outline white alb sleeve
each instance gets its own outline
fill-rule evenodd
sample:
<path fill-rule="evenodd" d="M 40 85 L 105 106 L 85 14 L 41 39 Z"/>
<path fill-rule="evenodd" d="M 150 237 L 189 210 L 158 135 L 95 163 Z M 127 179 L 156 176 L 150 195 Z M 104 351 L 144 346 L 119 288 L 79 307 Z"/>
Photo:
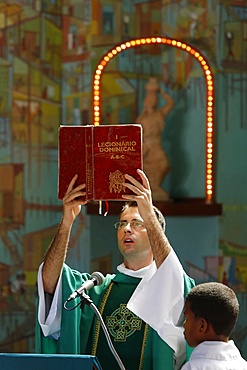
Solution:
<path fill-rule="evenodd" d="M 127 307 L 138 316 L 150 325 L 159 335 L 175 352 L 176 356 L 180 356 L 185 350 L 185 342 L 183 334 L 183 329 L 179 320 L 183 311 L 184 303 L 184 272 L 181 264 L 174 251 L 172 250 L 162 264 L 152 276 L 145 276 L 141 281 L 134 292 L 128 303 Z"/>
<path fill-rule="evenodd" d="M 54 339 L 58 339 L 60 335 L 61 320 L 62 304 L 62 286 L 61 275 L 60 275 L 56 288 L 52 301 L 52 302 L 47 318 L 46 315 L 46 309 L 45 294 L 43 286 L 42 273 L 43 263 L 39 266 L 38 275 L 38 293 L 39 297 L 38 316 L 38 321 L 42 330 L 44 336 L 46 337 L 50 336 L 54 338 Z"/>

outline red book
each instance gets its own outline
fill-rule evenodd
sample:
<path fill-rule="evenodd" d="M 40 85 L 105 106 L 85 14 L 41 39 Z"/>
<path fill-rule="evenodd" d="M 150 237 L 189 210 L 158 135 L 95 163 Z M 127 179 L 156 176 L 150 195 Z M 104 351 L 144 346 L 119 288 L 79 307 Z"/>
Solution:
<path fill-rule="evenodd" d="M 102 125 L 96 126 L 92 125 L 82 126 L 60 126 L 59 131 L 58 162 L 58 199 L 63 199 L 69 184 L 75 174 L 79 174 L 75 186 L 86 183 L 86 200 L 119 200 L 123 201 L 122 194 L 132 192 L 121 184 L 126 181 L 123 174 L 128 174 L 141 181 L 136 171 L 143 168 L 142 149 L 142 126 L 139 124 L 119 124 L 117 125 Z"/>

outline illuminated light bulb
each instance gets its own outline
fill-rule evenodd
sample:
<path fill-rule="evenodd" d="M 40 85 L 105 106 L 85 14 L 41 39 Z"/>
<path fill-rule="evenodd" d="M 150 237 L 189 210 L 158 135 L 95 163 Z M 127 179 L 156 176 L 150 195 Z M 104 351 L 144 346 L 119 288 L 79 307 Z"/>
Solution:
<path fill-rule="evenodd" d="M 126 47 L 129 47 L 127 48 L 131 47 L 131 43 L 130 42 L 126 42 Z"/>
<path fill-rule="evenodd" d="M 190 52 L 192 55 L 195 54 L 195 50 L 193 49 L 191 49 Z"/>
<path fill-rule="evenodd" d="M 104 59 L 107 63 L 110 59 L 108 58 L 110 57 L 105 56 Z"/>
<path fill-rule="evenodd" d="M 149 38 L 147 38 L 146 41 L 148 44 L 151 43 L 151 39 Z"/>
<path fill-rule="evenodd" d="M 126 45 L 124 44 L 122 44 L 121 47 L 122 50 L 125 50 L 126 49 Z"/>
<path fill-rule="evenodd" d="M 95 77 L 96 80 L 99 80 L 100 78 L 99 74 L 98 76 L 97 74 Z"/>
<path fill-rule="evenodd" d="M 99 75 L 101 74 L 101 71 L 100 70 L 96 70 L 96 74 Z"/>
<path fill-rule="evenodd" d="M 157 39 L 157 43 L 158 41 L 160 43 L 162 40 L 159 36 Z"/>
<path fill-rule="evenodd" d="M 94 109 L 94 111 L 99 111 L 99 107 L 97 106 L 95 106 Z"/>
<path fill-rule="evenodd" d="M 203 66 L 206 64 L 206 61 L 203 60 L 201 63 Z"/>
<path fill-rule="evenodd" d="M 185 49 L 186 48 L 186 44 L 182 44 L 182 48 Z"/>
<path fill-rule="evenodd" d="M 119 52 L 121 52 L 121 47 L 117 46 L 119 47 L 116 47 L 116 50 Z"/>
<path fill-rule="evenodd" d="M 201 55 L 197 52 L 195 52 L 195 56 L 198 60 L 199 59 L 199 55 Z"/>
<path fill-rule="evenodd" d="M 98 65 L 98 69 L 101 70 L 103 69 L 103 66 L 102 65 Z"/>
<path fill-rule="evenodd" d="M 134 46 L 136 45 L 136 42 L 135 41 L 131 41 L 131 45 Z"/>
<path fill-rule="evenodd" d="M 156 42 L 156 38 L 151 38 L 152 43 L 155 43 Z"/>
<path fill-rule="evenodd" d="M 117 50 L 113 49 L 112 52 L 112 54 L 116 55 L 118 52 Z"/>
<path fill-rule="evenodd" d="M 110 59 L 113 57 L 113 54 L 110 52 L 107 54 Z"/>
<path fill-rule="evenodd" d="M 172 40 L 172 45 L 176 46 L 177 42 L 174 40 Z"/>
<path fill-rule="evenodd" d="M 165 43 L 167 43 L 167 39 L 166 38 L 162 38 L 162 42 Z"/>
<path fill-rule="evenodd" d="M 190 45 L 189 47 L 188 45 L 186 48 L 187 51 L 190 51 L 191 49 Z"/>
<path fill-rule="evenodd" d="M 146 40 L 145 39 L 141 39 L 141 43 L 144 44 L 146 43 Z"/>
<path fill-rule="evenodd" d="M 136 44 L 139 45 L 140 45 L 141 41 L 140 43 L 140 40 L 136 40 Z"/>
<path fill-rule="evenodd" d="M 182 43 L 181 42 L 177 42 L 177 46 L 180 47 L 181 47 Z"/>

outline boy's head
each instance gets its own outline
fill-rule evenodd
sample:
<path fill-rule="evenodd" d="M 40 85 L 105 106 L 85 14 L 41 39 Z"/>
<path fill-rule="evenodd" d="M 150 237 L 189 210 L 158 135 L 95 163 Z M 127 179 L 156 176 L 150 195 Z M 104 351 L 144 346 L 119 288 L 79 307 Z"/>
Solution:
<path fill-rule="evenodd" d="M 239 312 L 239 304 L 236 296 L 233 290 L 227 286 L 223 284 L 215 282 L 210 282 L 195 286 L 188 294 L 186 298 L 184 312 L 185 317 L 184 326 L 184 335 L 190 347 L 194 347 L 204 341 L 227 341 L 236 323 Z"/>

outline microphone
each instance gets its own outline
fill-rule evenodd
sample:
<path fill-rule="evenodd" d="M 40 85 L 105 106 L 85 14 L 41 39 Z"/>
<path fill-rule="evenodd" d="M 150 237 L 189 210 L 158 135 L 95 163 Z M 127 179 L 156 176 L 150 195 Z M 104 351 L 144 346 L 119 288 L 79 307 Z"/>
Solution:
<path fill-rule="evenodd" d="M 105 278 L 103 274 L 100 272 L 93 272 L 90 279 L 86 281 L 76 290 L 71 294 L 67 300 L 67 302 L 72 300 L 79 296 L 86 290 L 88 290 L 92 288 L 97 285 L 101 285 L 103 282 Z"/>

